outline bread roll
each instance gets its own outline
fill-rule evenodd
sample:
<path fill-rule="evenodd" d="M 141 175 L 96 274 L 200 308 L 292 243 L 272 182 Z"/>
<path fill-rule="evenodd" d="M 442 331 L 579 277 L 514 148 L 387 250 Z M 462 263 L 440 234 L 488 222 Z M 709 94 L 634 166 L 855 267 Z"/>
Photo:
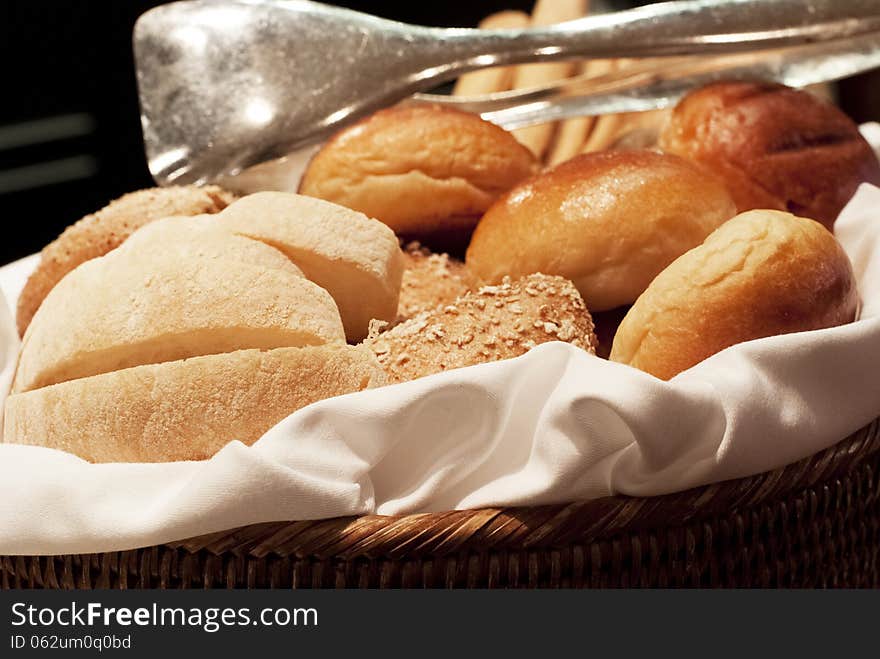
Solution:
<path fill-rule="evenodd" d="M 709 236 L 704 243 L 681 256 L 657 276 L 623 319 L 614 340 L 610 359 L 636 367 L 665 380 L 725 348 L 744 341 L 780 334 L 824 328 L 852 322 L 859 304 L 853 273 L 848 257 L 830 233 L 817 222 L 778 211 L 762 210 L 744 213 L 727 222 Z"/>
<path fill-rule="evenodd" d="M 409 243 L 404 250 L 405 262 L 398 309 L 398 318 L 406 319 L 424 311 L 431 310 L 449 305 L 472 288 L 474 283 L 469 271 L 463 262 L 451 257 L 447 253 L 436 254 L 416 243 Z"/>
<path fill-rule="evenodd" d="M 134 366 L 241 349 L 317 345 L 346 340 L 334 300 L 324 289 L 291 271 L 216 258 L 184 257 L 173 253 L 166 255 L 133 250 L 113 253 L 84 263 L 66 276 L 47 296 L 25 336 L 12 392 L 26 391 L 57 383 Z M 255 243 L 271 254 L 273 248 Z"/>
<path fill-rule="evenodd" d="M 127 194 L 92 215 L 88 215 L 69 227 L 42 251 L 39 265 L 29 278 L 18 300 L 17 319 L 19 334 L 23 336 L 33 316 L 47 294 L 66 274 L 85 261 L 104 255 L 121 244 L 136 230 L 153 220 L 174 215 L 193 215 L 217 213 L 235 197 L 216 186 L 190 187 L 147 188 Z"/>
<path fill-rule="evenodd" d="M 173 256 L 182 259 L 204 258 L 225 260 L 229 264 L 239 263 L 284 271 L 296 276 L 305 277 L 301 269 L 282 253 L 262 243 L 225 230 L 216 221 L 217 215 L 202 215 L 190 217 L 170 217 L 157 220 L 138 230 L 118 249 L 119 253 L 131 254 L 133 258 L 140 260 L 155 257 L 161 258 Z"/>
<path fill-rule="evenodd" d="M 419 240 L 433 247 L 432 237 L 460 234 L 468 236 L 482 213 L 504 192 L 536 171 L 537 164 L 532 154 L 507 132 L 475 115 L 437 106 L 422 105 L 393 107 L 379 112 L 337 134 L 316 154 L 304 174 L 299 191 L 303 194 L 328 200 L 362 212 L 385 223 L 400 236 Z"/>
<path fill-rule="evenodd" d="M 536 272 L 558 275 L 573 281 L 591 310 L 602 311 L 633 302 L 664 267 L 685 251 L 701 243 L 706 236 L 735 213 L 735 207 L 721 181 L 712 174 L 678 157 L 643 151 L 583 154 L 531 179 L 511 190 L 488 210 L 477 227 L 467 252 L 466 262 L 476 276 L 488 282 L 499 282 L 505 276 L 517 277 Z"/>
<path fill-rule="evenodd" d="M 725 82 L 710 85 L 689 94 L 676 107 L 659 140 L 660 149 L 703 163 L 724 179 L 740 212 L 760 208 L 784 210 L 818 220 L 829 229 L 860 183 L 866 181 L 880 185 L 880 164 L 855 124 L 839 109 L 809 93 L 770 83 L 752 82 Z"/>
<path fill-rule="evenodd" d="M 92 462 L 157 462 L 206 459 L 232 439 L 251 444 L 270 428 L 296 410 L 318 400 L 383 384 L 383 376 L 372 353 L 365 348 L 339 344 L 316 347 L 246 350 L 118 370 L 10 396 L 7 401 L 4 429 L 4 442 L 43 446 L 68 451 Z"/>
<path fill-rule="evenodd" d="M 486 286 L 462 296 L 449 306 L 425 312 L 383 333 L 368 339 L 365 343 L 377 356 L 390 383 L 401 382 L 452 369 L 519 356 L 538 344 L 553 341 L 565 341 L 590 352 L 595 352 L 595 339 L 592 321 L 583 301 L 572 283 L 559 277 L 534 274 L 512 283 L 507 279 L 497 286 Z"/>
<path fill-rule="evenodd" d="M 244 197 L 232 204 L 214 219 L 220 228 L 266 243 L 279 250 L 301 268 L 306 277 L 328 291 L 336 302 L 349 341 L 359 341 L 367 335 L 370 320 L 375 319 L 390 321 L 395 319 L 403 267 L 403 257 L 395 234 L 381 223 L 356 212 L 332 203 L 296 194 L 277 192 L 261 192 Z"/>

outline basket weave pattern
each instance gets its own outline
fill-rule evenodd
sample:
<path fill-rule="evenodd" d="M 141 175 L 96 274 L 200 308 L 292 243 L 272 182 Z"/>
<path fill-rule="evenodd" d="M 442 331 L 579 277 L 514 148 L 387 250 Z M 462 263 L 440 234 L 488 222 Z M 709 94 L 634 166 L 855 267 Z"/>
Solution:
<path fill-rule="evenodd" d="M 386 517 L 382 516 L 260 524 L 161 546 L 101 554 L 38 557 L 0 556 L 0 588 L 67 588 L 464 587 L 863 587 L 880 586 L 880 419 L 835 446 L 786 468 L 671 495 L 650 498 L 610 497 L 588 502 L 527 508 L 489 509 Z"/>

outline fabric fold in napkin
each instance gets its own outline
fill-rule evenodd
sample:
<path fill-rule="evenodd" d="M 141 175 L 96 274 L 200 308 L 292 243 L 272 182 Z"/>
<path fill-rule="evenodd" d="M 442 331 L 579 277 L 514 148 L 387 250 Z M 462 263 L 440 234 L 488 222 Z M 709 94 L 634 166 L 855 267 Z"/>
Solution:
<path fill-rule="evenodd" d="M 614 494 L 657 495 L 770 470 L 827 448 L 880 415 L 880 189 L 863 184 L 836 224 L 836 234 L 853 262 L 863 302 L 858 322 L 835 328 L 767 338 L 730 347 L 665 383 L 632 368 L 593 357 L 565 343 L 544 344 L 516 359 L 452 371 L 410 382 L 321 401 L 290 415 L 249 448 L 234 439 L 209 461 L 157 464 L 89 464 L 69 454 L 45 448 L 0 444 L 0 554 L 53 554 L 113 551 L 152 545 L 258 522 L 322 518 L 370 513 L 389 514 L 573 501 Z M 0 382 L 5 393 L 17 355 L 17 336 L 5 303 L 0 306 Z M 17 270 L 0 269 L 0 281 L 8 293 L 25 266 L 13 264 Z"/>

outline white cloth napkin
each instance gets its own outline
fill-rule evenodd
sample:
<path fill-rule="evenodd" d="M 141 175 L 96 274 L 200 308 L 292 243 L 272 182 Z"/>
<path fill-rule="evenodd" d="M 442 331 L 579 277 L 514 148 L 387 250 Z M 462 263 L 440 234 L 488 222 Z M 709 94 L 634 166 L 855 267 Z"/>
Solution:
<path fill-rule="evenodd" d="M 572 501 L 613 494 L 656 495 L 761 472 L 801 459 L 832 445 L 880 414 L 880 189 L 864 185 L 838 220 L 835 232 L 854 263 L 863 302 L 859 321 L 843 327 L 762 339 L 734 346 L 665 382 L 628 367 L 597 358 L 562 343 L 544 344 L 521 358 L 448 372 L 411 382 L 322 401 L 292 414 L 250 447 L 233 440 L 209 461 L 158 464 L 90 464 L 63 452 L 42 448 L 0 444 L 0 554 L 49 554 L 112 551 L 151 545 L 253 523 L 373 513 L 388 514 Z M 0 304 L 0 386 L 4 392 L 16 359 L 17 339 L 5 304 Z M 31 264 L 19 262 L 0 273 L 3 288 L 14 296 Z"/>

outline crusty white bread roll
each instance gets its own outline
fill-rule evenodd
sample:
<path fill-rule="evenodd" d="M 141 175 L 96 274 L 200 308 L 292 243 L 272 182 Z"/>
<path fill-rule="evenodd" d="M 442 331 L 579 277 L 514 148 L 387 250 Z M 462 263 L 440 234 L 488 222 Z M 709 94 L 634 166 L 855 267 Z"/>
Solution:
<path fill-rule="evenodd" d="M 536 171 L 538 165 L 532 154 L 509 133 L 475 115 L 434 105 L 409 105 L 383 110 L 338 133 L 323 146 L 310 163 L 301 181 L 299 193 L 335 202 L 381 220 L 402 237 L 419 240 L 434 248 L 433 237 L 459 233 L 469 236 L 479 217 L 501 194 Z"/>
<path fill-rule="evenodd" d="M 360 213 L 319 199 L 290 193 L 274 192 L 261 192 L 241 198 L 212 219 L 221 228 L 267 244 L 282 252 L 304 272 L 306 277 L 328 291 L 336 302 L 349 341 L 359 341 L 367 335 L 370 319 L 392 321 L 396 317 L 403 266 L 403 258 L 397 238 L 387 226 Z"/>
<path fill-rule="evenodd" d="M 735 214 L 735 207 L 722 182 L 710 172 L 680 158 L 647 151 L 623 151 L 581 155 L 539 175 L 510 190 L 488 210 L 476 228 L 465 259 L 473 274 L 487 282 L 499 282 L 505 276 L 517 277 L 536 272 L 559 275 L 573 281 L 591 310 L 602 311 L 633 302 L 663 268 L 684 252 L 701 243 L 708 234 Z"/>
<path fill-rule="evenodd" d="M 666 380 L 726 347 L 748 340 L 780 334 L 831 327 L 853 321 L 859 301 L 850 260 L 832 235 L 817 222 L 779 211 L 759 210 L 740 214 L 712 233 L 703 244 L 681 256 L 656 277 L 626 315 L 615 336 L 610 359 L 628 364 Z"/>
<path fill-rule="evenodd" d="M 404 250 L 405 262 L 398 309 L 398 317 L 402 319 L 410 318 L 420 312 L 434 309 L 452 304 L 456 299 L 473 288 L 474 281 L 464 263 L 451 257 L 446 253 L 434 253 L 415 242 L 406 245 Z"/>
<path fill-rule="evenodd" d="M 281 270 L 296 276 L 305 277 L 301 269 L 282 253 L 262 243 L 231 232 L 221 227 L 216 221 L 217 215 L 171 217 L 157 220 L 138 230 L 118 249 L 118 253 L 131 254 L 133 258 L 141 260 L 155 256 L 162 257 L 173 255 L 182 259 L 204 258 L 221 259 L 231 264 L 240 262 L 248 265 Z"/>
<path fill-rule="evenodd" d="M 48 295 L 25 335 L 12 391 L 19 392 L 133 366 L 248 348 L 268 348 L 313 345 L 346 341 L 336 304 L 325 290 L 292 271 L 218 258 L 183 257 L 174 253 L 164 255 L 134 250 L 113 253 L 84 263 L 66 276 Z M 255 242 L 271 254 L 272 248 Z"/>
<path fill-rule="evenodd" d="M 62 449 L 92 462 L 158 462 L 207 459 L 229 441 L 238 440 L 250 444 L 292 412 L 318 400 L 381 385 L 385 379 L 373 355 L 367 348 L 339 344 L 314 347 L 247 350 L 135 367 L 75 380 L 8 397 L 3 441 Z"/>
<path fill-rule="evenodd" d="M 712 84 L 692 92 L 680 101 L 660 135 L 659 146 L 664 150 L 696 161 L 713 170 L 725 181 L 740 211 L 765 208 L 784 210 L 815 219 L 830 228 L 861 182 L 880 184 L 880 162 L 855 123 L 838 108 L 810 93 L 767 82 L 730 81 Z"/>
<path fill-rule="evenodd" d="M 506 279 L 498 286 L 486 286 L 462 296 L 446 307 L 424 312 L 383 333 L 368 338 L 365 343 L 377 356 L 391 383 L 406 381 L 447 370 L 519 356 L 538 344 L 553 341 L 564 341 L 593 353 L 596 343 L 591 317 L 581 297 L 570 281 L 557 277 L 533 274 L 513 283 Z"/>
<path fill-rule="evenodd" d="M 122 244 L 134 231 L 154 220 L 173 215 L 194 215 L 218 212 L 234 199 L 233 195 L 215 186 L 196 187 L 195 186 L 144 189 L 124 195 L 96 213 L 86 216 L 68 228 L 42 251 L 39 265 L 29 278 L 18 300 L 17 319 L 19 334 L 23 335 L 33 316 L 47 294 L 65 275 L 81 263 L 105 254 Z"/>

